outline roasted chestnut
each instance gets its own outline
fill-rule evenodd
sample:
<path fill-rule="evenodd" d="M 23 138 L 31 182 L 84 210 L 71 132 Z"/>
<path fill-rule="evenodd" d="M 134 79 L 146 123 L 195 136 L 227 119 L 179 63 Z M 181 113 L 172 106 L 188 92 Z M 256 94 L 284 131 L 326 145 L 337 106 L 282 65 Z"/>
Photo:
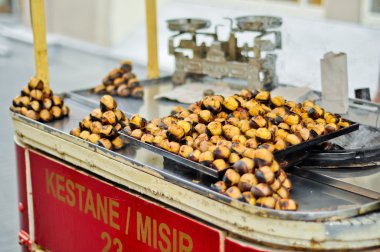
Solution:
<path fill-rule="evenodd" d="M 41 108 L 40 103 L 37 101 L 35 100 L 31 102 L 30 103 L 28 106 L 28 108 L 37 112 L 39 112 L 39 111 Z"/>
<path fill-rule="evenodd" d="M 57 106 L 53 106 L 50 110 L 51 114 L 53 115 L 54 119 L 60 119 L 63 115 L 62 110 L 61 108 Z"/>
<path fill-rule="evenodd" d="M 44 86 L 44 85 L 43 81 L 39 79 L 36 77 L 31 77 L 33 78 L 29 81 L 28 86 L 30 90 L 38 89 L 39 90 L 43 90 Z"/>
<path fill-rule="evenodd" d="M 238 101 L 232 96 L 227 98 L 223 101 L 223 103 L 222 104 L 224 108 L 228 111 L 232 111 L 236 110 L 239 106 L 240 105 Z"/>
<path fill-rule="evenodd" d="M 230 149 L 224 146 L 220 145 L 221 146 L 217 146 L 213 152 L 213 154 L 216 160 L 217 159 L 228 159 L 231 153 Z"/>
<path fill-rule="evenodd" d="M 272 163 L 274 159 L 273 153 L 266 149 L 257 149 L 255 152 L 255 164 L 260 167 L 265 166 L 270 166 Z"/>
<path fill-rule="evenodd" d="M 97 144 L 102 147 L 107 149 L 110 150 L 112 149 L 112 144 L 110 140 L 105 138 L 102 138 L 98 140 Z"/>
<path fill-rule="evenodd" d="M 112 111 L 107 111 L 102 114 L 101 121 L 103 124 L 107 124 L 114 125 L 117 123 L 117 119 L 115 113 Z"/>
<path fill-rule="evenodd" d="M 234 199 L 240 200 L 244 200 L 242 198 L 242 195 L 238 187 L 234 186 L 230 187 L 225 191 L 225 193 L 226 195 Z"/>
<path fill-rule="evenodd" d="M 243 158 L 235 162 L 232 166 L 232 168 L 240 174 L 250 173 L 252 172 L 254 167 L 254 163 L 251 158 L 244 157 Z"/>
<path fill-rule="evenodd" d="M 224 170 L 228 168 L 229 167 L 228 164 L 223 160 L 225 159 L 215 159 L 210 166 L 212 168 L 218 171 L 219 172 Z"/>
<path fill-rule="evenodd" d="M 250 148 L 246 148 L 242 154 L 242 156 L 247 158 L 254 159 L 255 157 L 255 153 L 256 153 L 255 149 Z"/>
<path fill-rule="evenodd" d="M 256 138 L 262 141 L 270 141 L 272 138 L 272 133 L 266 128 L 258 128 L 255 133 Z"/>
<path fill-rule="evenodd" d="M 298 207 L 296 202 L 294 200 L 290 199 L 278 199 L 275 205 L 275 209 L 278 210 L 296 211 Z"/>
<path fill-rule="evenodd" d="M 199 114 L 199 118 L 202 123 L 208 123 L 212 121 L 213 120 L 213 116 L 211 112 L 208 110 L 201 110 Z"/>
<path fill-rule="evenodd" d="M 285 101 L 283 97 L 279 96 L 275 96 L 277 97 L 272 97 L 270 100 L 272 105 L 274 105 L 276 107 L 281 107 L 285 105 Z"/>
<path fill-rule="evenodd" d="M 169 143 L 169 147 L 168 151 L 169 151 L 173 153 L 178 154 L 178 153 L 180 149 L 180 144 L 177 142 L 172 141 L 170 142 Z"/>
<path fill-rule="evenodd" d="M 275 175 L 270 168 L 271 167 L 265 166 L 263 166 L 256 170 L 255 175 L 259 182 L 261 183 L 265 183 L 269 184 L 273 183 L 274 179 L 275 179 Z"/>
<path fill-rule="evenodd" d="M 225 192 L 227 188 L 226 184 L 222 181 L 219 181 L 214 184 L 211 184 L 211 189 L 215 191 L 220 193 L 224 193 Z"/>
<path fill-rule="evenodd" d="M 95 87 L 94 87 L 92 91 L 96 94 L 104 94 L 105 92 L 105 86 L 104 84 L 100 84 L 98 85 Z"/>
<path fill-rule="evenodd" d="M 202 108 L 210 111 L 215 114 L 221 111 L 222 108 L 221 105 L 220 101 L 211 96 L 206 96 L 202 101 Z"/>
<path fill-rule="evenodd" d="M 233 169 L 228 169 L 225 173 L 223 177 L 223 181 L 224 181 L 227 187 L 233 186 L 238 184 L 240 180 L 240 175 Z"/>
<path fill-rule="evenodd" d="M 231 153 L 228 159 L 228 163 L 233 164 L 240 160 L 240 155 L 239 155 L 236 153 Z"/>
<path fill-rule="evenodd" d="M 117 105 L 116 101 L 114 100 L 112 96 L 108 95 L 105 95 L 101 97 L 100 104 L 100 108 L 102 112 L 109 111 L 107 110 L 112 110 L 116 109 Z"/>
<path fill-rule="evenodd" d="M 171 141 L 175 141 L 179 142 L 185 136 L 185 132 L 183 128 L 176 124 L 171 124 L 168 128 L 167 134 L 167 138 Z"/>
<path fill-rule="evenodd" d="M 293 134 L 289 134 L 286 136 L 286 140 L 289 144 L 294 145 L 300 144 L 302 141 L 297 135 Z"/>
<path fill-rule="evenodd" d="M 196 162 L 200 161 L 199 160 L 199 159 L 201 152 L 198 150 L 194 150 L 193 152 L 189 154 L 188 158 L 193 161 Z"/>
<path fill-rule="evenodd" d="M 194 151 L 192 147 L 187 145 L 182 145 L 179 150 L 179 155 L 185 158 L 188 158 L 190 154 Z"/>
<path fill-rule="evenodd" d="M 205 152 L 204 152 L 199 155 L 199 159 L 198 162 L 206 166 L 208 166 L 214 161 L 214 157 L 212 152 L 208 151 L 207 151 Z"/>
<path fill-rule="evenodd" d="M 240 131 L 238 127 L 230 125 L 225 125 L 222 127 L 224 136 L 228 139 L 232 139 L 234 136 L 239 135 L 240 135 Z"/>
<path fill-rule="evenodd" d="M 276 199 L 273 197 L 261 197 L 256 200 L 256 205 L 259 206 L 266 208 L 274 209 L 276 204 Z"/>
<path fill-rule="evenodd" d="M 88 137 L 92 134 L 88 131 L 86 130 L 82 130 L 84 131 L 81 131 L 80 135 L 78 136 L 84 140 L 88 140 Z"/>
<path fill-rule="evenodd" d="M 242 175 L 239 181 L 238 186 L 241 192 L 251 191 L 251 188 L 257 185 L 258 183 L 258 181 L 255 176 L 251 173 L 246 173 Z"/>
<path fill-rule="evenodd" d="M 141 141 L 145 143 L 149 143 L 149 144 L 153 143 L 154 137 L 152 134 L 143 134 L 141 138 Z"/>
<path fill-rule="evenodd" d="M 251 188 L 251 192 L 256 198 L 270 196 L 274 193 L 273 192 L 271 188 L 268 184 L 263 183 L 259 183 Z"/>
<path fill-rule="evenodd" d="M 223 130 L 222 128 L 222 124 L 218 122 L 217 122 L 213 121 L 215 122 L 210 122 L 207 126 L 207 131 L 209 134 L 210 135 L 214 136 L 218 136 L 222 135 Z"/>
<path fill-rule="evenodd" d="M 144 128 L 147 122 L 145 118 L 143 118 L 139 115 L 137 114 L 135 114 L 130 118 L 129 123 L 132 129 L 140 129 Z"/>
<path fill-rule="evenodd" d="M 144 95 L 144 87 L 142 86 L 138 86 L 132 89 L 132 94 L 131 92 L 132 97 L 139 98 L 137 99 L 142 99 Z"/>
<path fill-rule="evenodd" d="M 292 125 L 294 125 L 299 124 L 301 119 L 299 115 L 294 113 L 290 114 L 286 116 L 285 115 L 284 122 L 287 124 L 291 126 Z"/>
<path fill-rule="evenodd" d="M 78 126 L 78 128 L 75 128 L 70 131 L 70 134 L 74 136 L 79 137 L 81 132 L 81 130 Z"/>
<path fill-rule="evenodd" d="M 30 98 L 31 96 L 33 100 L 42 101 L 43 97 L 43 94 L 41 90 L 35 89 L 36 90 L 32 90 L 30 93 Z"/>
<path fill-rule="evenodd" d="M 118 134 L 115 128 L 111 125 L 103 125 L 100 130 L 99 133 L 102 138 L 110 138 L 114 137 Z M 133 132 L 132 133 L 133 135 Z"/>
<path fill-rule="evenodd" d="M 140 129 L 134 129 L 131 133 L 130 137 L 131 136 L 132 137 L 140 140 L 143 134 L 142 130 Z M 111 127 L 113 128 L 112 125 Z M 109 124 L 108 126 L 110 126 Z"/>
<path fill-rule="evenodd" d="M 132 91 L 126 84 L 124 84 L 120 85 L 117 89 L 117 94 L 122 97 L 127 97 L 131 95 Z"/>
<path fill-rule="evenodd" d="M 45 122 L 48 122 L 53 120 L 53 116 L 50 112 L 50 111 L 46 109 L 42 109 L 39 114 L 41 120 Z"/>
<path fill-rule="evenodd" d="M 93 143 L 94 144 L 95 144 L 99 141 L 97 140 L 100 140 L 100 136 L 97 134 L 93 133 L 89 135 L 87 139 L 89 141 Z"/>
<path fill-rule="evenodd" d="M 251 205 L 255 205 L 256 204 L 256 200 L 252 193 L 249 191 L 244 192 L 242 194 L 243 200 L 247 203 Z"/>
<path fill-rule="evenodd" d="M 270 92 L 266 91 L 259 91 L 259 93 L 255 96 L 255 100 L 262 102 L 266 102 L 270 100 Z"/>

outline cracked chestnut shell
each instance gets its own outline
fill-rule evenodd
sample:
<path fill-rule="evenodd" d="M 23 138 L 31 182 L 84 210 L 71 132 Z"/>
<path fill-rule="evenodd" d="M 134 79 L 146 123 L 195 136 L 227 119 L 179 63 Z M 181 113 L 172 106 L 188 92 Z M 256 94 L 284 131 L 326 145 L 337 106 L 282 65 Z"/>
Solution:
<path fill-rule="evenodd" d="M 142 142 L 152 144 L 154 139 L 154 136 L 151 134 L 143 134 L 141 138 L 141 140 Z"/>
<path fill-rule="evenodd" d="M 120 85 L 117 89 L 117 91 L 116 91 L 119 96 L 124 97 L 129 97 L 131 95 L 132 91 L 126 84 L 124 84 Z"/>
<path fill-rule="evenodd" d="M 202 108 L 208 110 L 215 114 L 221 111 L 222 107 L 221 102 L 217 99 L 216 99 L 212 96 L 206 96 L 202 101 L 201 109 Z"/>
<path fill-rule="evenodd" d="M 227 187 L 233 186 L 238 184 L 240 180 L 240 175 L 235 170 L 231 169 L 227 169 L 223 177 L 223 181 L 224 181 Z"/>
<path fill-rule="evenodd" d="M 36 113 L 38 112 L 32 110 L 28 110 L 25 115 L 27 117 L 33 120 L 37 120 L 38 122 L 39 118 L 40 120 L 39 113 Z"/>
<path fill-rule="evenodd" d="M 117 108 L 117 104 L 115 100 L 114 100 L 112 96 L 108 95 L 105 95 L 101 97 L 100 104 L 100 108 L 102 112 L 108 111 L 109 110 L 113 110 Z"/>
<path fill-rule="evenodd" d="M 167 137 L 170 141 L 174 141 L 179 142 L 185 136 L 185 132 L 183 128 L 176 124 L 172 124 L 168 127 L 167 134 L 166 132 Z"/>
<path fill-rule="evenodd" d="M 234 163 L 232 166 L 233 169 L 240 174 L 250 173 L 252 172 L 254 167 L 254 163 L 252 159 L 245 157 L 242 158 Z"/>
<path fill-rule="evenodd" d="M 228 168 L 229 167 L 227 163 L 226 163 L 224 159 L 215 159 L 210 166 L 212 168 L 218 171 L 219 172 L 224 170 Z"/>
<path fill-rule="evenodd" d="M 107 124 L 114 125 L 117 123 L 117 119 L 115 113 L 112 111 L 107 111 L 102 114 L 101 121 L 103 124 Z"/>
<path fill-rule="evenodd" d="M 211 136 L 218 136 L 222 135 L 223 132 L 222 125 L 220 122 L 217 122 L 213 121 L 215 122 L 210 122 L 207 126 L 207 133 Z"/>
<path fill-rule="evenodd" d="M 202 123 L 208 123 L 212 121 L 213 120 L 213 116 L 211 112 L 208 110 L 201 110 L 199 114 L 199 118 Z"/>
<path fill-rule="evenodd" d="M 32 90 L 30 93 L 30 97 L 32 97 L 32 99 L 39 101 L 41 101 L 43 98 L 43 94 L 41 90 L 35 89 L 36 90 Z"/>
<path fill-rule="evenodd" d="M 28 84 L 29 90 L 35 90 L 33 89 L 43 90 L 44 86 L 44 85 L 43 81 L 39 79 L 36 77 L 32 77 L 29 82 Z"/>
<path fill-rule="evenodd" d="M 118 134 L 114 127 L 111 125 L 103 125 L 102 128 L 101 128 L 99 133 L 102 138 L 111 138 L 117 135 Z"/>
<path fill-rule="evenodd" d="M 266 128 L 258 128 L 255 133 L 255 135 L 257 139 L 265 142 L 266 141 L 270 141 L 272 138 L 272 133 Z"/>
<path fill-rule="evenodd" d="M 233 111 L 237 109 L 240 105 L 239 101 L 232 96 L 231 96 L 227 98 L 223 101 L 222 106 L 228 111 Z"/>
<path fill-rule="evenodd" d="M 137 114 L 135 114 L 130 118 L 129 123 L 131 128 L 134 129 L 140 129 L 144 128 L 147 123 L 146 119 Z"/>
<path fill-rule="evenodd" d="M 140 129 L 136 129 L 132 130 L 132 131 L 130 136 L 139 140 L 140 140 L 143 134 L 142 130 Z M 108 126 L 110 126 L 109 124 Z"/>

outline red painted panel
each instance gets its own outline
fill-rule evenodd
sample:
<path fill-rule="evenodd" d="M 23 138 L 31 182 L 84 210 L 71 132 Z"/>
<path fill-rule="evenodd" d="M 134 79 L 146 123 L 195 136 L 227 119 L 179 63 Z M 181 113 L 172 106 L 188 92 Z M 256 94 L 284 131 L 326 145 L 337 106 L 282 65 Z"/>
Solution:
<path fill-rule="evenodd" d="M 34 203 L 35 231 L 36 242 L 42 246 L 52 251 L 173 251 L 177 252 L 194 251 L 220 251 L 220 232 L 199 222 L 150 202 L 142 198 L 129 193 L 88 175 L 77 171 L 70 167 L 57 162 L 40 154 L 31 152 L 30 157 L 32 176 L 32 183 Z"/>
<path fill-rule="evenodd" d="M 225 252 L 263 252 L 270 251 L 270 250 L 262 248 L 258 248 L 260 247 L 257 245 L 248 245 L 245 243 L 240 243 L 236 240 L 234 239 L 226 238 L 225 241 Z"/>
<path fill-rule="evenodd" d="M 26 180 L 26 175 L 25 154 L 25 149 L 17 144 L 15 145 L 16 151 L 17 175 L 18 183 L 18 193 L 19 205 L 18 207 L 20 211 L 19 213 L 20 219 L 20 229 L 25 230 L 23 231 L 29 232 L 28 213 L 27 197 Z"/>

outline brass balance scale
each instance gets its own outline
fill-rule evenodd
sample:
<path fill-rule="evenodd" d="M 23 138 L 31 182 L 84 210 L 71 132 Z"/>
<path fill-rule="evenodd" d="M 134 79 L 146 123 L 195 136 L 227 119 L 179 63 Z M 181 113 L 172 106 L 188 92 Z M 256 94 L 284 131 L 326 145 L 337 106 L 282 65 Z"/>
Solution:
<path fill-rule="evenodd" d="M 230 23 L 230 29 L 228 41 L 221 41 L 218 36 L 218 28 L 222 25 L 215 25 L 215 32 L 200 32 L 199 30 L 205 29 L 211 27 L 211 22 L 203 19 L 175 19 L 167 21 L 169 30 L 177 33 L 169 38 L 169 53 L 175 57 L 175 72 L 173 75 L 173 82 L 176 84 L 184 83 L 186 78 L 190 74 L 205 75 L 216 78 L 220 78 L 227 77 L 246 80 L 248 88 L 253 89 L 271 89 L 277 86 L 278 80 L 276 73 L 276 61 L 277 57 L 275 53 L 276 49 L 281 49 L 282 45 L 280 28 L 282 24 L 282 19 L 278 17 L 264 16 L 246 16 L 236 18 L 236 27 L 234 27 L 234 21 L 230 18 L 226 18 Z M 252 46 L 245 43 L 241 46 L 238 45 L 238 33 L 248 33 L 252 36 L 253 44 Z M 201 42 L 200 36 L 207 36 L 212 38 L 212 42 L 209 47 L 205 42 Z M 192 53 L 191 57 L 185 53 L 190 50 Z M 191 39 L 184 38 L 190 35 Z"/>

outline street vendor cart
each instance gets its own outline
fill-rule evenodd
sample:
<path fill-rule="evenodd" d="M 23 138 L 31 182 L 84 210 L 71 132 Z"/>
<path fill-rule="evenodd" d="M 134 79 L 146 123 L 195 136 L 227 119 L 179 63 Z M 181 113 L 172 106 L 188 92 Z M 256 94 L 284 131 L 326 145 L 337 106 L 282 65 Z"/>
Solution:
<path fill-rule="evenodd" d="M 287 175 L 293 185 L 292 196 L 298 203 L 298 211 L 282 211 L 252 205 L 229 197 L 214 190 L 209 186 L 217 181 L 220 175 L 199 166 L 189 167 L 188 162 L 124 136 L 129 144 L 119 150 L 110 150 L 69 134 L 90 111 L 98 108 L 102 96 L 89 89 L 81 89 L 62 94 L 64 104 L 70 108 L 70 116 L 50 122 L 41 122 L 11 111 L 16 149 L 19 192 L 20 227 L 19 240 L 25 251 L 172 251 L 178 252 L 199 251 L 247 251 L 340 250 L 377 251 L 380 247 L 380 154 L 379 105 L 361 100 L 351 99 L 348 114 L 344 117 L 354 123 L 334 139 L 321 139 L 316 144 L 329 140 L 331 145 L 343 147 L 339 149 L 321 149 L 313 144 L 294 151 L 293 155 L 285 155 Z M 129 119 L 136 112 L 149 119 L 169 115 L 178 102 L 153 98 L 158 94 L 171 91 L 180 79 L 190 83 L 208 83 L 210 76 L 184 76 L 185 72 L 192 72 L 182 64 L 175 76 L 158 77 L 157 63 L 150 62 L 150 79 L 139 82 L 144 89 L 143 99 L 113 96 L 119 107 Z M 37 75 L 48 84 L 47 61 L 37 61 Z M 35 43 L 42 44 L 42 48 L 36 46 L 37 53 L 46 50 L 34 16 Z M 311 90 L 303 100 L 314 99 L 317 104 L 321 94 Z M 265 64 L 265 70 L 271 80 L 276 80 L 272 67 Z M 32 11 L 43 18 L 43 4 Z M 252 85 L 260 84 L 259 78 L 255 81 L 246 75 Z M 275 81 L 261 80 L 272 88 Z M 181 56 L 178 65 L 189 59 Z M 205 69 L 215 74 L 221 71 Z M 261 60 L 257 59 L 251 64 L 259 64 Z M 289 87 L 276 82 L 276 86 Z M 266 63 L 272 60 L 267 58 Z"/>

